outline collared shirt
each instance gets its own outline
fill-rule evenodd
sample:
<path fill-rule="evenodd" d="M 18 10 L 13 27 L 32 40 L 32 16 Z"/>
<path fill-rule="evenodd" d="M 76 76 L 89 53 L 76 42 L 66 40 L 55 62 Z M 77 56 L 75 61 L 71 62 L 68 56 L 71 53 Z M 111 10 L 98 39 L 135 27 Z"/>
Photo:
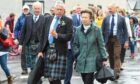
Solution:
<path fill-rule="evenodd" d="M 33 19 L 36 23 L 37 22 L 39 18 L 39 14 L 38 16 L 34 15 L 33 14 Z M 36 22 L 35 20 L 36 17 Z"/>
<path fill-rule="evenodd" d="M 118 28 L 117 24 L 118 20 L 118 16 L 116 12 L 114 15 L 114 26 L 113 31 L 113 35 L 117 35 L 117 26 Z M 112 18 L 113 16 L 111 14 L 110 19 L 110 31 L 111 29 L 111 24 Z"/>

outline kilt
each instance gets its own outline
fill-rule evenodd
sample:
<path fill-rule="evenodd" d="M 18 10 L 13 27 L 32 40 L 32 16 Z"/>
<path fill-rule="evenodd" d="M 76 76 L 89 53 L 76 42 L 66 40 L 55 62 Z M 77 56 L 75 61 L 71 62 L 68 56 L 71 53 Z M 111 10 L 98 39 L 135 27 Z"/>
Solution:
<path fill-rule="evenodd" d="M 31 68 L 32 69 L 33 69 L 36 62 L 36 58 L 37 56 L 36 55 L 32 55 L 31 51 L 32 53 L 31 48 L 31 46 L 30 45 L 26 45 L 25 47 L 24 45 L 24 52 L 26 59 L 26 66 Z"/>
<path fill-rule="evenodd" d="M 46 53 L 45 54 L 45 65 L 44 72 L 46 77 L 48 78 L 57 79 L 61 80 L 65 78 L 66 70 L 66 64 L 67 56 L 63 54 L 59 55 L 61 54 L 58 54 L 57 59 L 56 61 L 52 62 L 49 60 L 48 61 L 48 57 Z"/>

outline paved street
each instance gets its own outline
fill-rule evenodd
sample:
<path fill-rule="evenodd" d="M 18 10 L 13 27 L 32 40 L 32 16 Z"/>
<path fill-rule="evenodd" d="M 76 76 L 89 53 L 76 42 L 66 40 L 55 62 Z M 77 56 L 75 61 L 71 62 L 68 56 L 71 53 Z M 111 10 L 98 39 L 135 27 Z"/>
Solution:
<path fill-rule="evenodd" d="M 105 84 L 140 84 L 140 54 L 139 57 L 136 53 L 135 57 L 136 55 L 135 59 L 130 59 L 129 55 L 129 51 L 127 51 L 126 54 L 124 69 L 121 73 L 121 75 L 118 81 L 113 82 L 109 81 Z M 17 56 L 13 58 L 10 57 L 9 60 L 8 65 L 11 71 L 12 75 L 16 77 L 14 80 L 14 83 L 12 84 L 27 84 L 27 76 L 21 76 L 20 59 L 20 58 L 21 57 Z M 72 84 L 83 84 L 81 79 L 79 75 L 74 71 L 72 79 Z M 0 82 L 1 80 L 0 84 L 7 84 L 5 75 L 1 69 L 0 70 Z M 43 82 L 44 80 L 43 84 L 49 84 L 47 79 L 44 79 L 43 77 Z M 101 84 L 96 81 L 95 82 L 95 83 L 96 84 Z"/>

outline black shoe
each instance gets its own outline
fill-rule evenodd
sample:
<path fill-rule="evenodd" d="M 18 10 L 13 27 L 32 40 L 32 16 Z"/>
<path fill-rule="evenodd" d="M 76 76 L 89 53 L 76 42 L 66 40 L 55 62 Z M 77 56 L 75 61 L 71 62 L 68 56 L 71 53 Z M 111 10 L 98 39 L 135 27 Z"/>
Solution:
<path fill-rule="evenodd" d="M 125 68 L 120 68 L 121 71 L 125 70 L 123 69 Z"/>
<path fill-rule="evenodd" d="M 28 73 L 28 71 L 27 70 L 23 70 L 21 74 L 23 75 L 27 75 Z"/>
<path fill-rule="evenodd" d="M 114 78 L 117 80 L 121 77 L 118 75 Z"/>
<path fill-rule="evenodd" d="M 41 79 L 36 83 L 38 84 L 42 84 L 42 80 Z"/>

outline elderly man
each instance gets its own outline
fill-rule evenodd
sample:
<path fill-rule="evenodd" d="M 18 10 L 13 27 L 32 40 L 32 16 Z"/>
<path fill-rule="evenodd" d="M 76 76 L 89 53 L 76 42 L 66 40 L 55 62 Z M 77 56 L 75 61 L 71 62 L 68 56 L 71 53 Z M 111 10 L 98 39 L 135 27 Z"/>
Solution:
<path fill-rule="evenodd" d="M 45 19 L 43 15 L 41 15 L 42 5 L 40 2 L 34 2 L 32 6 L 33 11 L 33 15 L 30 15 L 25 18 L 25 23 L 24 21 L 23 29 L 22 29 L 19 41 L 19 49 L 18 49 L 21 54 L 25 54 L 24 55 L 26 59 L 26 63 L 27 67 L 30 67 L 31 71 L 34 67 L 35 62 L 37 55 L 37 49 L 39 45 L 40 37 L 41 30 L 43 27 L 43 26 Z M 24 69 L 24 74 L 27 74 L 28 73 L 27 68 Z"/>
<path fill-rule="evenodd" d="M 30 15 L 29 10 L 30 10 L 28 5 L 24 5 L 22 9 L 22 13 L 20 17 L 18 19 L 15 26 L 14 31 L 14 40 L 15 38 L 14 43 L 15 41 L 15 46 L 18 46 L 19 42 L 19 39 L 21 31 L 23 27 L 25 21 L 25 17 L 28 15 Z M 22 54 L 21 59 L 21 67 L 23 71 L 22 74 L 26 74 L 27 67 L 26 64 L 26 59 L 24 54 Z M 16 55 L 19 53 L 14 50 L 16 50 L 13 46 L 13 52 L 9 53 L 11 55 Z"/>
<path fill-rule="evenodd" d="M 125 46 L 127 49 L 128 45 L 128 36 L 127 29 L 124 17 L 120 16 L 117 12 L 116 5 L 114 4 L 112 4 L 108 6 L 108 8 L 110 15 L 105 17 L 102 24 L 102 31 L 104 39 L 109 55 L 109 60 L 111 68 L 114 69 L 115 73 L 115 78 L 118 79 L 120 74 L 121 63 L 120 58 L 121 48 L 121 44 L 124 44 L 124 48 Z"/>
<path fill-rule="evenodd" d="M 65 78 L 66 70 L 67 50 L 67 42 L 71 39 L 72 35 L 72 21 L 67 17 L 64 14 L 65 9 L 64 4 L 62 1 L 57 1 L 54 7 L 54 10 L 55 16 L 51 16 L 47 18 L 46 17 L 45 26 L 43 29 L 43 32 L 42 32 L 40 44 L 42 44 L 39 47 L 39 51 L 40 51 L 38 55 L 40 57 L 44 57 L 45 59 L 45 71 L 44 71 L 49 80 L 50 84 L 61 84 L 61 80 Z M 44 55 L 42 54 L 45 53 Z"/>

